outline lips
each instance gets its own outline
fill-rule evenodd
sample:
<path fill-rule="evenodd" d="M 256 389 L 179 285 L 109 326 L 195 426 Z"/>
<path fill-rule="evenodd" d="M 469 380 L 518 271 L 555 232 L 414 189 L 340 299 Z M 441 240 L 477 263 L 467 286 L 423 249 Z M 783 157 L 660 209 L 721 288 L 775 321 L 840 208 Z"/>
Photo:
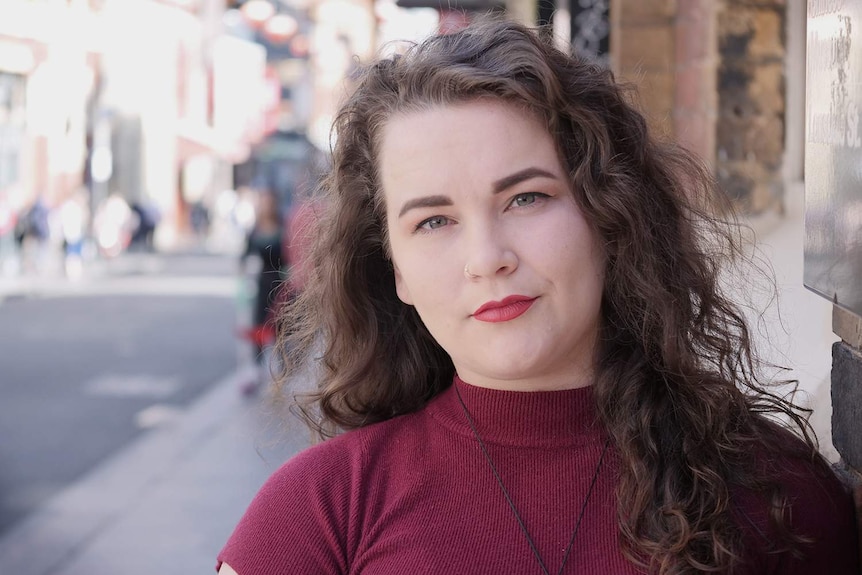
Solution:
<path fill-rule="evenodd" d="M 472 317 L 480 321 L 492 323 L 510 321 L 524 314 L 532 305 L 537 298 L 519 295 L 514 295 L 507 297 L 500 301 L 493 301 L 485 303 L 472 314 Z"/>

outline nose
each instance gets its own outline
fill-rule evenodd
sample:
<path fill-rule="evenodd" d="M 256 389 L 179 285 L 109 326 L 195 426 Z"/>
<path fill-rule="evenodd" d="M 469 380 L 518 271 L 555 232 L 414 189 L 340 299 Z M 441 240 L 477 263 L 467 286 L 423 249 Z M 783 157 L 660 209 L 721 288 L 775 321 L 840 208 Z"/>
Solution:
<path fill-rule="evenodd" d="M 482 278 L 490 279 L 510 274 L 518 268 L 518 257 L 512 241 L 501 227 L 489 224 L 475 225 L 464 235 L 467 243 L 466 250 L 466 263 L 464 271 L 468 279 L 475 280 Z"/>

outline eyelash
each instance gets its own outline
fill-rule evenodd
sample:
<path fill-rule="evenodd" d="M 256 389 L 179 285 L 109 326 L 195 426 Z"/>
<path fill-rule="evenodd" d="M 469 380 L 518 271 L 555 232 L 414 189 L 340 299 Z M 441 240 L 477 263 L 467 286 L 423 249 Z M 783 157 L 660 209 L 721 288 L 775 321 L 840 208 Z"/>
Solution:
<path fill-rule="evenodd" d="M 515 195 L 507 206 L 510 207 L 528 207 L 533 205 L 540 200 L 549 198 L 549 195 L 539 192 L 526 192 Z M 424 233 L 428 233 L 438 229 L 450 221 L 449 217 L 440 215 L 436 215 L 421 221 L 416 226 L 414 230 L 415 232 Z M 533 201 L 528 204 L 519 206 L 514 203 L 523 198 L 531 198 Z M 436 220 L 441 220 L 444 222 L 438 228 L 427 227 L 425 226 Z"/>
<path fill-rule="evenodd" d="M 434 228 L 426 227 L 426 225 L 435 220 L 444 220 L 448 222 L 449 218 L 445 216 L 433 216 L 422 221 L 416 225 L 415 230 L 417 232 L 423 233 L 427 233 L 439 228 Z"/>
<path fill-rule="evenodd" d="M 546 194 L 539 192 L 527 192 L 518 194 L 513 198 L 509 205 L 509 206 L 513 206 L 517 200 L 525 197 L 529 197 L 533 199 L 532 203 L 526 205 L 533 205 L 537 201 L 551 197 Z M 526 207 L 524 206 L 515 206 L 518 207 Z"/>

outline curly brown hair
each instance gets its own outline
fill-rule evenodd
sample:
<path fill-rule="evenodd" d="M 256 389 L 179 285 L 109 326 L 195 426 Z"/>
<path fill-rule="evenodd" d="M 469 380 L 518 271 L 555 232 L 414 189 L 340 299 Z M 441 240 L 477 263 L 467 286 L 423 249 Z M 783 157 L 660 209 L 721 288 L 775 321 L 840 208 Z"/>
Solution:
<path fill-rule="evenodd" d="M 453 382 L 454 367 L 447 353 L 436 343 L 413 308 L 402 303 L 396 295 L 378 167 L 381 129 L 394 114 L 491 97 L 528 109 L 545 122 L 569 174 L 574 197 L 607 254 L 602 309 L 603 322 L 593 388 L 598 410 L 621 462 L 618 489 L 621 544 L 630 560 L 662 575 L 702 572 L 729 572 L 745 556 L 733 496 L 741 491 L 757 494 L 771 508 L 774 529 L 789 549 L 803 541 L 789 532 L 777 471 L 751 454 L 785 449 L 823 469 L 802 410 L 770 391 L 758 380 L 756 360 L 743 314 L 720 290 L 719 275 L 726 258 L 741 254 L 741 244 L 728 203 L 701 162 L 680 147 L 653 139 L 626 86 L 616 82 L 611 72 L 587 60 L 558 51 L 547 36 L 512 22 L 490 17 L 452 35 L 437 36 L 363 69 L 335 121 L 332 165 L 321 186 L 322 199 L 306 289 L 283 311 L 280 343 L 284 380 L 315 365 L 318 388 L 301 402 L 306 420 L 323 437 L 418 410 Z M 787 441 L 773 421 L 776 417 L 789 423 L 805 441 Z"/>

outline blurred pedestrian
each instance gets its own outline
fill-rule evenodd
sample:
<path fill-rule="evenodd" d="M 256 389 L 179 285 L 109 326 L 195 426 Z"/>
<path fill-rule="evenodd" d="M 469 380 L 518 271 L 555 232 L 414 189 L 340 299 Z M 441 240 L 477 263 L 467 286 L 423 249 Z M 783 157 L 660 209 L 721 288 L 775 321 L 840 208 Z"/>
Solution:
<path fill-rule="evenodd" d="M 107 258 L 117 257 L 127 249 L 136 226 L 134 215 L 127 201 L 118 194 L 112 194 L 97 207 L 93 223 L 95 236 L 100 253 Z"/>
<path fill-rule="evenodd" d="M 326 440 L 291 459 L 263 486 L 219 556 L 222 573 L 382 574 L 420 573 L 521 574 L 813 574 L 859 575 L 852 501 L 810 440 L 804 414 L 760 378 L 742 311 L 721 292 L 722 254 L 745 254 L 733 227 L 719 219 L 730 208 L 701 162 L 679 147 L 654 140 L 626 91 L 600 66 L 556 50 L 553 37 L 493 18 L 447 36 L 434 36 L 406 53 L 368 65 L 336 119 L 332 169 L 324 183 L 325 213 L 317 226 L 306 286 L 282 316 L 289 337 L 280 348 L 287 376 L 318 365 L 317 389 L 301 405 L 309 424 Z"/>
<path fill-rule="evenodd" d="M 18 217 L 14 208 L 9 200 L 8 193 L 4 190 L 0 190 L 0 277 L 13 275 L 17 268 L 17 260 L 15 233 Z"/>
<path fill-rule="evenodd" d="M 129 245 L 140 251 L 150 252 L 154 250 L 154 241 L 155 231 L 160 220 L 160 214 L 158 209 L 152 202 L 142 201 L 135 201 L 129 206 L 133 214 L 134 223 L 132 225 L 133 230 L 130 239 Z"/>
<path fill-rule="evenodd" d="M 263 190 L 257 197 L 255 205 L 254 223 L 246 238 L 246 244 L 240 259 L 241 267 L 244 274 L 251 258 L 255 259 L 256 290 L 253 300 L 251 325 L 243 334 L 253 345 L 257 367 L 254 380 L 249 382 L 243 382 L 242 391 L 246 393 L 252 393 L 264 382 L 268 381 L 270 376 L 270 368 L 266 351 L 275 339 L 275 328 L 273 314 L 282 280 L 283 252 L 282 219 L 278 196 L 269 190 Z"/>
<path fill-rule="evenodd" d="M 18 218 L 16 230 L 16 238 L 21 256 L 22 268 L 24 272 L 38 275 L 44 273 L 47 269 L 50 256 L 49 249 L 49 242 L 51 237 L 50 216 L 50 208 L 42 196 L 38 195 Z"/>
<path fill-rule="evenodd" d="M 198 238 L 205 239 L 209 233 L 210 225 L 210 211 L 205 203 L 199 200 L 191 204 L 189 217 L 192 229 Z"/>
<path fill-rule="evenodd" d="M 89 217 L 89 211 L 87 205 L 87 198 L 84 191 L 77 191 L 68 198 L 60 207 L 60 222 L 63 236 L 64 252 L 64 267 L 66 276 L 70 279 L 79 279 L 83 274 L 83 254 Z"/>

